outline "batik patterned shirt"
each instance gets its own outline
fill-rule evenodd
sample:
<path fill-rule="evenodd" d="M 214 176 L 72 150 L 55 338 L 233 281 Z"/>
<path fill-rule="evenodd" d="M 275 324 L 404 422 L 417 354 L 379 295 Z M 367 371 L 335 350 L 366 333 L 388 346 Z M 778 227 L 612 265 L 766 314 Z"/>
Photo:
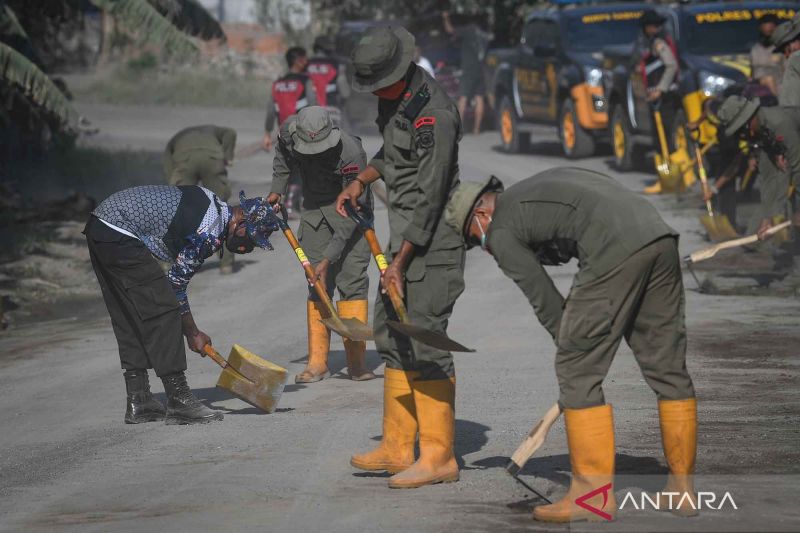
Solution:
<path fill-rule="evenodd" d="M 196 228 L 188 234 L 180 236 L 182 246 L 178 249 L 169 246 L 168 232 L 176 216 L 183 195 L 182 188 L 165 185 L 135 187 L 118 192 L 105 199 L 92 213 L 112 228 L 139 239 L 157 259 L 173 263 L 166 275 L 175 293 L 183 314 L 190 311 L 186 290 L 191 279 L 206 259 L 218 251 L 223 245 L 227 226 L 231 217 L 231 208 L 208 189 L 197 187 L 209 199 L 209 204 Z M 183 210 L 192 208 L 184 205 Z"/>

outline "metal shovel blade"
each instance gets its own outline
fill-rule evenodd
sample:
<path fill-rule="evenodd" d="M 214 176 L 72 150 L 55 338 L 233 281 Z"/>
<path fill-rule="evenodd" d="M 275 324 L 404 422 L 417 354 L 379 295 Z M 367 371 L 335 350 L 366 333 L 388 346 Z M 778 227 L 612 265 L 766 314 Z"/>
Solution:
<path fill-rule="evenodd" d="M 369 326 L 358 320 L 353 318 L 348 318 L 330 317 L 328 318 L 322 318 L 321 321 L 328 328 L 343 337 L 355 341 L 365 341 L 373 339 L 373 331 Z"/>
<path fill-rule="evenodd" d="M 466 347 L 450 338 L 445 335 L 408 323 L 404 323 L 392 320 L 386 320 L 387 326 L 396 331 L 429 346 L 439 349 L 454 352 L 475 352 L 475 350 Z"/>

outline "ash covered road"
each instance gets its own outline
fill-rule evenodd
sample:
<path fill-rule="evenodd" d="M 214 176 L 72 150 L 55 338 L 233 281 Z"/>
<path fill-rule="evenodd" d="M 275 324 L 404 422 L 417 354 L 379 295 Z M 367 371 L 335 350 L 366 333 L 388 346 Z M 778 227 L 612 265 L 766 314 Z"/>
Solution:
<path fill-rule="evenodd" d="M 557 397 L 552 341 L 515 285 L 501 274 L 491 257 L 477 249 L 468 253 L 465 292 L 456 305 L 449 334 L 478 352 L 457 355 L 456 452 L 462 468 L 460 482 L 403 491 L 387 489 L 385 475 L 356 472 L 349 464 L 350 454 L 372 447 L 381 434 L 382 380 L 356 383 L 343 378 L 344 354 L 340 339 L 332 340 L 331 379 L 307 386 L 288 385 L 277 413 L 265 415 L 214 387 L 220 369 L 211 361 L 189 353 L 189 382 L 198 396 L 225 413 L 225 421 L 203 426 L 123 425 L 124 386 L 109 319 L 88 303 L 57 320 L 23 325 L 0 336 L 0 530 L 7 531 L 444 531 L 568 530 L 534 523 L 529 514 L 537 499 L 503 472 L 505 460 Z M 617 522 L 584 527 L 602 530 L 797 530 L 800 518 L 795 502 L 800 490 L 800 301 L 764 296 L 710 296 L 697 293 L 687 273 L 688 364 L 697 388 L 699 417 L 698 475 L 717 487 L 739 482 L 738 512 L 706 513 L 689 520 L 631 509 L 620 511 Z M 241 272 L 225 277 L 206 267 L 192 282 L 189 295 L 198 324 L 224 353 L 235 342 L 297 374 L 306 355 L 305 279 L 282 235 L 274 235 L 275 252 L 256 252 L 243 259 Z M 174 132 L 185 126 L 212 122 L 239 130 L 239 147 L 260 140 L 261 110 L 144 109 L 85 105 L 83 110 L 102 130 L 86 142 L 103 147 L 159 150 Z M 627 347 L 621 348 L 605 386 L 606 398 L 614 407 L 619 475 L 665 475 L 655 397 L 643 380 Z M 542 131 L 527 154 L 500 154 L 496 132 L 466 137 L 460 147 L 462 179 L 471 180 L 493 173 L 509 184 L 552 166 L 575 165 L 606 172 L 637 191 L 649 176 L 640 173 L 620 174 L 610 171 L 606 155 L 574 163 L 562 159 L 553 132 Z M 559 422 L 521 477 L 553 500 L 567 489 L 569 466 L 563 423 Z M 682 255 L 704 245 L 698 230 L 696 199 L 654 198 L 665 220 L 680 232 Z M 272 156 L 263 154 L 238 162 L 231 170 L 232 180 L 250 194 L 267 193 Z M 560 290 L 567 294 L 575 266 L 549 270 Z M 385 210 L 377 211 L 377 230 L 385 243 L 388 232 Z M 370 350 L 367 363 L 381 375 L 380 357 Z M 379 147 L 375 134 L 364 137 L 368 153 Z M 154 390 L 163 402 L 161 382 L 152 378 Z M 377 271 L 372 265 L 372 294 L 377 289 Z"/>

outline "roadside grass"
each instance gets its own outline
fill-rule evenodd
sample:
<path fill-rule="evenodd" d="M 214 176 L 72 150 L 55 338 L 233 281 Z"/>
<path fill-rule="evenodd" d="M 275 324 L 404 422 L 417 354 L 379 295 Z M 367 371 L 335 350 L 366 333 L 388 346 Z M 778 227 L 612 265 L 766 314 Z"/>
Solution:
<path fill-rule="evenodd" d="M 55 150 L 35 159 L 15 160 L 9 164 L 8 173 L 15 187 L 21 194 L 28 204 L 38 204 L 51 200 L 62 199 L 76 192 L 84 192 L 99 202 L 115 191 L 128 187 L 139 185 L 164 183 L 161 158 L 162 152 L 142 150 L 110 149 L 77 146 L 69 149 Z"/>
<path fill-rule="evenodd" d="M 74 87 L 75 99 L 100 103 L 126 105 L 152 105 L 245 108 L 260 107 L 265 105 L 266 92 L 268 85 L 265 80 L 250 77 L 217 75 L 201 72 L 165 72 L 154 69 L 139 69 L 127 67 L 120 67 L 110 74 L 101 77 L 83 87 Z"/>

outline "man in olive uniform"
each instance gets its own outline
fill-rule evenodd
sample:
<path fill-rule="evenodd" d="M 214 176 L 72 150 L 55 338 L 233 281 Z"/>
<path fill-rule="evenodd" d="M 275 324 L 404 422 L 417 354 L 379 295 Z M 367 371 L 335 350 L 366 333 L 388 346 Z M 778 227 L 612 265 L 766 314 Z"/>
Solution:
<path fill-rule="evenodd" d="M 443 89 L 423 70 L 413 63 L 415 44 L 413 36 L 400 26 L 368 29 L 354 49 L 352 59 L 355 70 L 353 84 L 355 91 L 372 92 L 379 97 L 377 124 L 383 137 L 383 145 L 367 166 L 337 199 L 337 211 L 345 217 L 344 202 L 349 201 L 354 205 L 368 185 L 379 178 L 384 180 L 388 192 L 390 236 L 388 252 L 391 262 L 382 277 L 383 289 L 391 284 L 404 296 L 410 321 L 422 327 L 444 334 L 457 297 L 463 292 L 464 247 L 460 235 L 444 223 L 442 218 L 447 199 L 458 182 L 458 142 L 461 136 L 461 124 L 457 110 Z M 388 299 L 379 295 L 375 305 L 373 326 L 376 346 L 385 361 L 383 438 L 376 450 L 351 457 L 351 465 L 363 470 L 384 470 L 396 474 L 388 481 L 391 488 L 410 488 L 458 479 L 458 468 L 453 451 L 454 431 L 455 372 L 451 353 L 426 346 L 389 330 L 386 325 L 387 309 L 392 309 Z M 418 431 L 421 457 L 414 463 L 414 447 Z"/>
<path fill-rule="evenodd" d="M 757 42 L 752 46 L 750 52 L 751 76 L 753 80 L 769 88 L 773 95 L 778 96 L 782 75 L 782 55 L 776 51 L 772 41 L 772 36 L 780 20 L 774 13 L 768 13 L 761 16 L 758 20 L 759 37 Z"/>
<path fill-rule="evenodd" d="M 340 217 L 335 211 L 335 201 L 342 189 L 366 167 L 366 156 L 359 138 L 348 134 L 334 126 L 329 112 L 321 107 L 313 106 L 302 109 L 297 115 L 288 118 L 280 130 L 278 146 L 273 164 L 273 182 L 267 201 L 276 205 L 284 197 L 293 170 L 301 176 L 304 194 L 299 233 L 300 244 L 315 269 L 315 278 L 311 283 L 323 283 L 332 298 L 334 288 L 338 288 L 340 298 L 337 303 L 339 316 L 368 322 L 368 279 L 367 270 L 371 255 L 365 239 L 352 220 Z M 330 331 L 319 319 L 328 317 L 315 291 L 310 288 L 307 306 L 308 340 L 308 362 L 304 371 L 295 377 L 295 383 L 314 383 L 330 376 L 327 364 L 330 341 Z M 376 378 L 365 366 L 366 342 L 344 339 L 348 372 L 353 381 L 362 381 Z M 371 207 L 371 195 L 368 189 L 360 199 Z"/>
<path fill-rule="evenodd" d="M 759 214 L 758 232 L 760 236 L 776 222 L 792 214 L 793 190 L 800 181 L 800 108 L 762 107 L 757 100 L 748 100 L 740 96 L 730 96 L 719 107 L 717 115 L 726 137 L 735 137 L 742 136 L 756 149 L 761 187 L 761 208 Z"/>
<path fill-rule="evenodd" d="M 680 97 L 677 92 L 677 86 L 678 62 L 676 58 L 674 44 L 668 36 L 664 35 L 663 26 L 666 18 L 654 10 L 648 8 L 639 20 L 644 40 L 644 49 L 642 50 L 641 67 L 645 85 L 647 89 L 646 100 L 660 111 L 668 146 L 670 152 L 674 150 L 672 128 L 676 114 L 681 105 Z M 645 189 L 645 193 L 652 194 L 657 194 L 661 192 L 661 184 L 660 180 L 653 185 Z M 653 124 L 653 137 L 656 150 L 660 150 L 659 142 L 654 119 Z"/>
<path fill-rule="evenodd" d="M 694 502 L 692 482 L 696 447 L 696 403 L 693 385 L 685 365 L 686 335 L 684 320 L 684 298 L 677 233 L 662 220 L 653 205 L 604 174 L 577 168 L 554 168 L 525 179 L 504 191 L 498 178 L 460 184 L 447 207 L 445 221 L 463 235 L 468 246 L 479 245 L 493 255 L 500 269 L 520 287 L 557 346 L 555 367 L 560 389 L 559 405 L 564 409 L 573 478 L 568 494 L 558 503 L 535 507 L 534 519 L 557 522 L 591 518 L 592 514 L 575 504 L 576 498 L 613 482 L 615 453 L 612 406 L 605 403 L 602 384 L 623 336 L 631 347 L 645 379 L 657 395 L 664 451 L 671 471 L 665 491 L 688 493 Z M 566 302 L 542 265 L 561 265 L 577 257 L 579 269 Z M 616 510 L 613 488 L 600 490 L 585 502 L 613 516 Z M 672 512 L 690 513 L 688 502 Z"/>
<path fill-rule="evenodd" d="M 800 15 L 796 15 L 793 19 L 778 26 L 773 36 L 773 41 L 776 51 L 785 55 L 785 68 L 778 98 L 780 107 L 800 107 Z"/>
<path fill-rule="evenodd" d="M 236 133 L 233 129 L 210 125 L 204 125 L 186 128 L 177 133 L 168 143 L 163 156 L 163 166 L 165 178 L 168 183 L 175 186 L 200 185 L 212 191 L 221 201 L 228 201 L 232 192 L 228 179 L 227 168 L 233 161 L 236 142 Z M 220 273 L 229 274 L 233 272 L 233 254 L 223 254 L 220 264 Z"/>

